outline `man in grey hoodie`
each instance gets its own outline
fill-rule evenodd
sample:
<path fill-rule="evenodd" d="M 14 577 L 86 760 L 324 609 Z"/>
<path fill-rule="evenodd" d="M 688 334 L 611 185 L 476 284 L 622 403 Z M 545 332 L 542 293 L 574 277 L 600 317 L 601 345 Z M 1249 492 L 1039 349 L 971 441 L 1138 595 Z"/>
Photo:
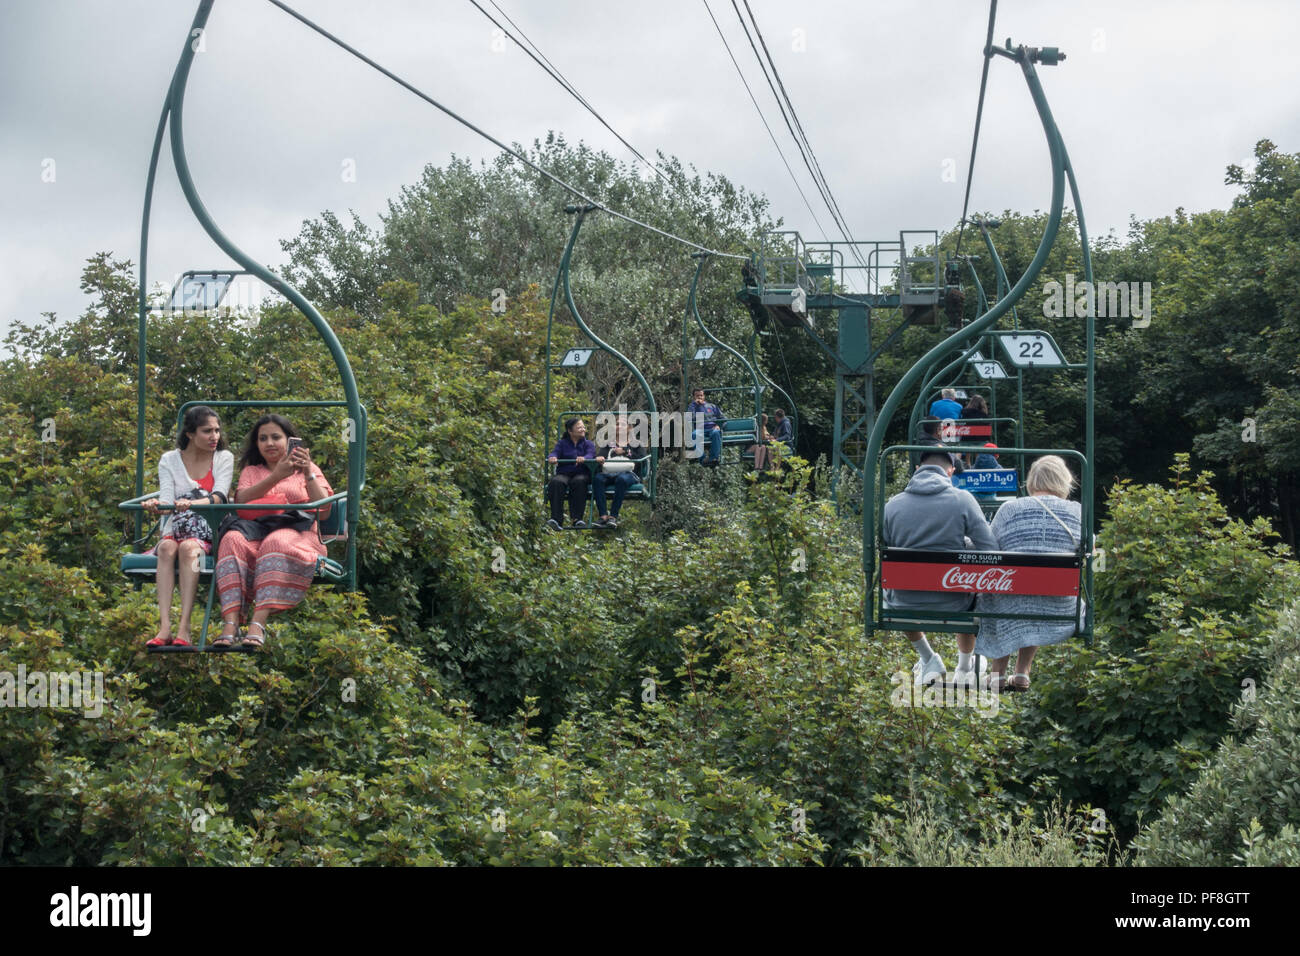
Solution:
<path fill-rule="evenodd" d="M 927 551 L 998 551 L 998 545 L 976 500 L 971 493 L 953 486 L 954 456 L 946 452 L 924 452 L 919 466 L 903 492 L 890 499 L 884 510 L 882 537 L 886 546 Z M 905 609 L 932 611 L 968 611 L 973 609 L 974 595 L 962 592 L 935 592 L 886 589 L 884 593 L 884 606 L 892 610 Z M 946 669 L 942 659 L 931 648 L 923 631 L 904 632 L 920 657 L 913 670 L 919 683 L 928 683 L 945 675 Z M 973 686 L 975 682 L 974 633 L 958 633 L 957 638 L 959 656 L 954 682 Z"/>

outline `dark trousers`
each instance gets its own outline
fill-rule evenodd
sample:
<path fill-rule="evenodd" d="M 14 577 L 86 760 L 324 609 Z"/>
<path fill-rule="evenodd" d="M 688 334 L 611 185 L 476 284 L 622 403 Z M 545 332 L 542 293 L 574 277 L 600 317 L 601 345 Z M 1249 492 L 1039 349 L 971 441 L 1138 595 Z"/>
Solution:
<path fill-rule="evenodd" d="M 599 472 L 594 477 L 594 493 L 598 514 L 603 517 L 606 513 L 606 489 L 611 483 L 614 487 L 614 495 L 613 502 L 610 512 L 613 516 L 617 517 L 627 491 L 638 481 L 638 476 L 633 472 L 626 472 L 610 475 Z"/>
<path fill-rule="evenodd" d="M 564 519 L 563 504 L 567 493 L 573 522 L 582 519 L 585 513 L 588 487 L 590 482 L 590 474 L 585 470 L 577 474 L 555 474 L 548 482 L 547 495 L 550 502 L 552 519 L 562 524 Z"/>

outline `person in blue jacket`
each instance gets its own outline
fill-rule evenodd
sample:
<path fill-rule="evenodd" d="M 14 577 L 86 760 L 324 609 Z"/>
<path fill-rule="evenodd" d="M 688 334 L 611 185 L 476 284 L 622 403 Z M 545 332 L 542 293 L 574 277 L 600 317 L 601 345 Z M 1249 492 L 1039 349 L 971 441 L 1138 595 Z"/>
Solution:
<path fill-rule="evenodd" d="M 976 394 L 971 397 L 963 409 L 961 417 L 964 419 L 986 419 L 991 417 L 987 402 L 982 395 Z"/>
<path fill-rule="evenodd" d="M 591 473 L 585 461 L 604 462 L 598 455 L 594 443 L 586 438 L 586 424 L 581 418 L 570 418 L 565 423 L 565 434 L 559 438 L 547 461 L 556 465 L 556 471 L 546 486 L 551 508 L 551 517 L 547 523 L 548 530 L 557 531 L 562 530 L 564 498 L 568 497 L 573 528 L 579 530 L 587 528 L 584 516 Z"/>
<path fill-rule="evenodd" d="M 941 398 L 930 405 L 929 415 L 943 421 L 948 419 L 959 420 L 962 416 L 963 408 L 961 404 L 956 401 L 956 391 L 951 388 L 944 388 L 941 393 Z"/>
<path fill-rule="evenodd" d="M 716 404 L 706 402 L 704 389 L 697 387 L 692 392 L 693 401 L 687 406 L 686 412 L 689 417 L 698 414 L 704 415 L 704 436 L 709 440 L 709 452 L 704 456 L 703 465 L 715 467 L 720 463 L 722 446 L 722 425 L 727 417 Z M 692 441 L 698 444 L 700 440 L 699 431 L 692 431 Z"/>
<path fill-rule="evenodd" d="M 998 460 L 998 456 L 996 452 L 988 452 L 978 454 L 973 465 L 975 469 L 998 469 L 1002 467 Z M 991 442 L 986 442 L 983 447 L 994 449 L 998 449 L 997 445 Z"/>

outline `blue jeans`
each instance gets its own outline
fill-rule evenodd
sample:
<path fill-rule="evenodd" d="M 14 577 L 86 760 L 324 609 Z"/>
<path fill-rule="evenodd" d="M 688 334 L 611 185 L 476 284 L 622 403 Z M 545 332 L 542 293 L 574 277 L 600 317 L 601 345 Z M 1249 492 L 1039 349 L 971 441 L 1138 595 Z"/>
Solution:
<path fill-rule="evenodd" d="M 614 486 L 614 496 L 612 505 L 609 511 L 614 517 L 618 516 L 621 506 L 627 492 L 639 480 L 634 471 L 610 475 L 599 472 L 594 476 L 593 483 L 594 494 L 598 515 L 603 518 L 606 514 L 606 492 L 608 484 L 612 482 Z"/>
<path fill-rule="evenodd" d="M 706 430 L 706 435 L 708 439 L 710 447 L 710 453 L 704 457 L 704 461 L 720 461 L 722 448 L 722 432 L 720 428 Z M 692 442 L 698 446 L 699 440 L 699 431 L 692 431 Z"/>

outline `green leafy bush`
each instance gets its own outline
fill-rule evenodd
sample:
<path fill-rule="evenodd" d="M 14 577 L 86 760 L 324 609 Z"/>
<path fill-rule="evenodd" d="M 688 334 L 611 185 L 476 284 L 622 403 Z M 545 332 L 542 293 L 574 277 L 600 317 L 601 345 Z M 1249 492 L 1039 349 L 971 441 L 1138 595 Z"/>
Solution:
<path fill-rule="evenodd" d="M 1136 840 L 1138 864 L 1151 866 L 1292 865 L 1300 861 L 1300 845 L 1296 831 L 1300 824 L 1300 782 L 1296 774 L 1300 750 L 1300 603 L 1292 605 L 1277 621 L 1270 645 L 1266 679 L 1251 679 L 1234 710 L 1233 729 L 1186 792 L 1172 797 L 1159 815 Z"/>
<path fill-rule="evenodd" d="M 1268 544 L 1272 533 L 1264 522 L 1249 524 L 1226 517 L 1204 474 L 1188 481 L 1186 457 L 1176 462 L 1172 488 L 1119 484 L 1111 495 L 1111 517 L 1098 539 L 1108 550 L 1107 570 L 1098 575 L 1098 646 L 1091 650 L 1073 647 L 1043 654 L 1035 671 L 1034 692 L 1024 709 L 1019 729 L 1027 744 L 1014 760 L 1035 794 L 1104 808 L 1124 839 L 1132 835 L 1140 818 L 1153 816 L 1165 798 L 1185 788 L 1228 730 L 1230 711 L 1240 695 L 1243 680 L 1261 674 L 1268 632 L 1286 595 L 1294 593 L 1298 570 L 1284 547 Z"/>

